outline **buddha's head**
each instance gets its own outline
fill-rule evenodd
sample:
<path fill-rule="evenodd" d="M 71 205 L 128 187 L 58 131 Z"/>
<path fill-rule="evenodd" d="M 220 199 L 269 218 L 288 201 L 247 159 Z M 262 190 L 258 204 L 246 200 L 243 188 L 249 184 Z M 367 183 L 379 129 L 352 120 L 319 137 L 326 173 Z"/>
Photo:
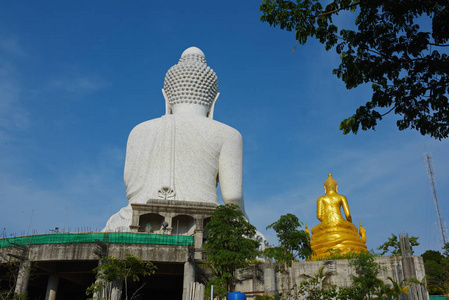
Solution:
<path fill-rule="evenodd" d="M 332 174 L 330 173 L 329 172 L 327 180 L 324 183 L 324 187 L 326 195 L 329 192 L 334 191 L 332 192 L 337 192 L 338 186 L 336 181 L 332 178 Z"/>
<path fill-rule="evenodd" d="M 205 55 L 201 50 L 195 47 L 190 47 L 183 52 L 178 63 L 170 68 L 166 74 L 164 82 L 164 91 L 168 104 L 171 106 L 178 104 L 193 104 L 206 106 L 209 108 L 213 103 L 217 96 L 218 86 L 218 80 L 215 72 L 206 64 Z"/>

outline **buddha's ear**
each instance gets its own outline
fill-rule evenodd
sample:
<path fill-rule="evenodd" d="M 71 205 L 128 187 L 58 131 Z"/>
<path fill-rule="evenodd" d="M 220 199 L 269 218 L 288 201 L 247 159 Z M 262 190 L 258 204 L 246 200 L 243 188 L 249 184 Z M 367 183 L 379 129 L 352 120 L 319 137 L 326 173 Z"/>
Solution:
<path fill-rule="evenodd" d="M 162 89 L 162 93 L 164 97 L 166 105 L 166 113 L 164 114 L 172 114 L 172 108 L 168 100 L 168 98 L 166 94 L 164 89 Z"/>
<path fill-rule="evenodd" d="M 214 110 L 215 104 L 220 94 L 221 93 L 217 93 L 215 98 L 211 104 L 210 109 L 207 116 L 209 117 L 207 118 L 213 119 Z"/>

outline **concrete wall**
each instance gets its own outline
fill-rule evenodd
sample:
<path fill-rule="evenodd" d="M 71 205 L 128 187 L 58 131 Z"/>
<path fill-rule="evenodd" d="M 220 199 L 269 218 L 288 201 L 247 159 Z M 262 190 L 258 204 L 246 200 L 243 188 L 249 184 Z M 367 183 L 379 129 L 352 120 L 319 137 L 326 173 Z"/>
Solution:
<path fill-rule="evenodd" d="M 152 245 L 138 244 L 108 244 L 108 255 L 122 259 L 127 252 L 141 258 L 146 261 L 162 262 L 185 263 L 188 259 L 189 251 L 187 246 Z M 31 262 L 48 261 L 63 261 L 98 260 L 98 256 L 93 252 L 99 247 L 95 244 L 56 244 L 30 245 L 28 249 L 28 258 Z M 8 254 L 20 255 L 20 251 L 12 247 L 10 248 L 0 248 L 0 263 L 4 262 L 8 258 Z"/>
<path fill-rule="evenodd" d="M 337 274 L 330 277 L 330 283 L 334 284 L 338 286 L 343 286 L 347 287 L 351 285 L 351 275 L 357 275 L 349 264 L 351 260 L 346 260 L 309 261 L 293 263 L 288 275 L 290 276 L 294 284 L 299 284 L 307 279 L 300 275 L 307 274 L 312 275 L 318 272 L 319 268 L 323 266 L 326 272 L 334 272 Z M 387 279 L 388 276 L 399 282 L 407 277 L 413 277 L 404 275 L 404 266 L 402 257 L 396 256 L 391 256 L 389 257 L 378 257 L 374 259 L 382 268 L 379 277 L 381 279 L 385 282 L 389 282 Z M 422 257 L 413 256 L 415 257 L 410 257 L 412 262 L 415 265 L 416 273 L 414 277 L 419 280 L 422 280 L 425 275 L 424 266 Z M 286 281 L 286 276 L 278 272 L 276 275 L 284 279 L 279 281 L 277 287 L 280 290 L 282 282 Z"/>
<path fill-rule="evenodd" d="M 235 289 L 246 293 L 249 297 L 266 292 L 271 293 L 279 292 L 287 289 L 288 282 L 290 282 L 290 286 L 298 285 L 302 282 L 308 280 L 304 275 L 314 276 L 323 265 L 325 272 L 335 272 L 335 275 L 331 276 L 329 282 L 340 287 L 347 287 L 351 285 L 351 275 L 356 275 L 350 264 L 350 260 L 340 260 L 314 261 L 298 262 L 294 262 L 291 268 L 286 272 L 276 272 L 274 267 L 267 264 L 262 264 L 242 271 L 240 277 L 242 281 Z M 378 257 L 374 260 L 381 265 L 382 269 L 379 276 L 385 283 L 389 283 L 388 276 L 399 282 L 406 278 L 415 278 L 421 281 L 425 275 L 424 263 L 422 257 L 413 256 L 405 258 L 404 257 Z M 409 299 L 428 299 L 427 292 L 419 287 L 419 291 L 414 291 L 421 296 Z M 261 271 L 264 276 L 259 276 Z"/>
<path fill-rule="evenodd" d="M 15 287 L 14 291 L 16 295 L 28 294 L 30 300 L 37 299 L 48 299 L 52 300 L 61 299 L 74 300 L 85 299 L 86 288 L 96 281 L 92 270 L 99 264 L 99 255 L 107 255 L 121 258 L 129 253 L 141 258 L 145 261 L 152 261 L 157 267 L 157 272 L 149 278 L 146 286 L 139 292 L 146 296 L 153 295 L 157 298 L 170 300 L 181 299 L 183 292 L 183 281 L 187 284 L 194 281 L 194 275 L 184 272 L 184 267 L 189 258 L 193 257 L 193 247 L 183 246 L 156 245 L 138 244 L 103 244 L 107 249 L 100 248 L 101 244 L 89 243 L 79 244 L 56 244 L 30 245 L 26 247 L 12 247 L 0 249 L 0 264 L 5 262 L 14 257 L 21 261 L 17 281 L 7 283 Z M 129 288 L 133 289 L 132 282 Z"/>

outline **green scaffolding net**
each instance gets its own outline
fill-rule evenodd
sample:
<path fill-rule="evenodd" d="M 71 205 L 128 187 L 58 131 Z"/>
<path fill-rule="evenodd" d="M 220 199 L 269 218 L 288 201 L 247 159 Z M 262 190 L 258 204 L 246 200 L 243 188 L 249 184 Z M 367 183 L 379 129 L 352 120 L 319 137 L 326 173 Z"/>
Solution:
<path fill-rule="evenodd" d="M 0 239 L 0 248 L 9 247 L 13 245 L 30 245 L 53 244 L 96 243 L 97 242 L 114 243 L 137 244 L 165 245 L 180 246 L 184 246 L 193 245 L 194 241 L 193 236 L 168 235 L 162 234 L 135 233 L 125 232 L 96 232 L 94 233 L 67 233 L 34 235 L 17 237 L 5 238 Z"/>

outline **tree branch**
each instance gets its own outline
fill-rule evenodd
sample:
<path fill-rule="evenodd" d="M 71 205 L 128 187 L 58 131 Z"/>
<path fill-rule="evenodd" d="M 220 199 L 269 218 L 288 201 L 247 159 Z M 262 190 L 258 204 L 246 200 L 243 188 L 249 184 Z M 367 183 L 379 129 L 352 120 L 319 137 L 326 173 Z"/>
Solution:
<path fill-rule="evenodd" d="M 440 47 L 449 47 L 449 44 L 439 44 L 429 43 L 429 45 Z"/>
<path fill-rule="evenodd" d="M 388 114 L 396 108 L 397 107 L 395 104 L 395 106 L 390 109 L 390 110 L 380 116 L 382 117 Z"/>
<path fill-rule="evenodd" d="M 132 295 L 130 299 L 131 300 L 133 299 L 137 292 L 143 288 L 146 284 L 148 282 L 144 282 Z"/>
<path fill-rule="evenodd" d="M 367 48 L 367 51 L 371 52 L 385 58 L 389 59 L 391 57 L 388 57 L 388 56 L 377 51 L 373 49 Z"/>
<path fill-rule="evenodd" d="M 342 10 L 346 10 L 355 6 L 359 5 L 361 3 L 359 2 L 352 4 L 346 7 L 340 8 L 327 12 L 319 14 L 314 16 L 315 18 L 318 17 L 326 15 L 336 13 L 334 12 L 338 12 Z"/>

